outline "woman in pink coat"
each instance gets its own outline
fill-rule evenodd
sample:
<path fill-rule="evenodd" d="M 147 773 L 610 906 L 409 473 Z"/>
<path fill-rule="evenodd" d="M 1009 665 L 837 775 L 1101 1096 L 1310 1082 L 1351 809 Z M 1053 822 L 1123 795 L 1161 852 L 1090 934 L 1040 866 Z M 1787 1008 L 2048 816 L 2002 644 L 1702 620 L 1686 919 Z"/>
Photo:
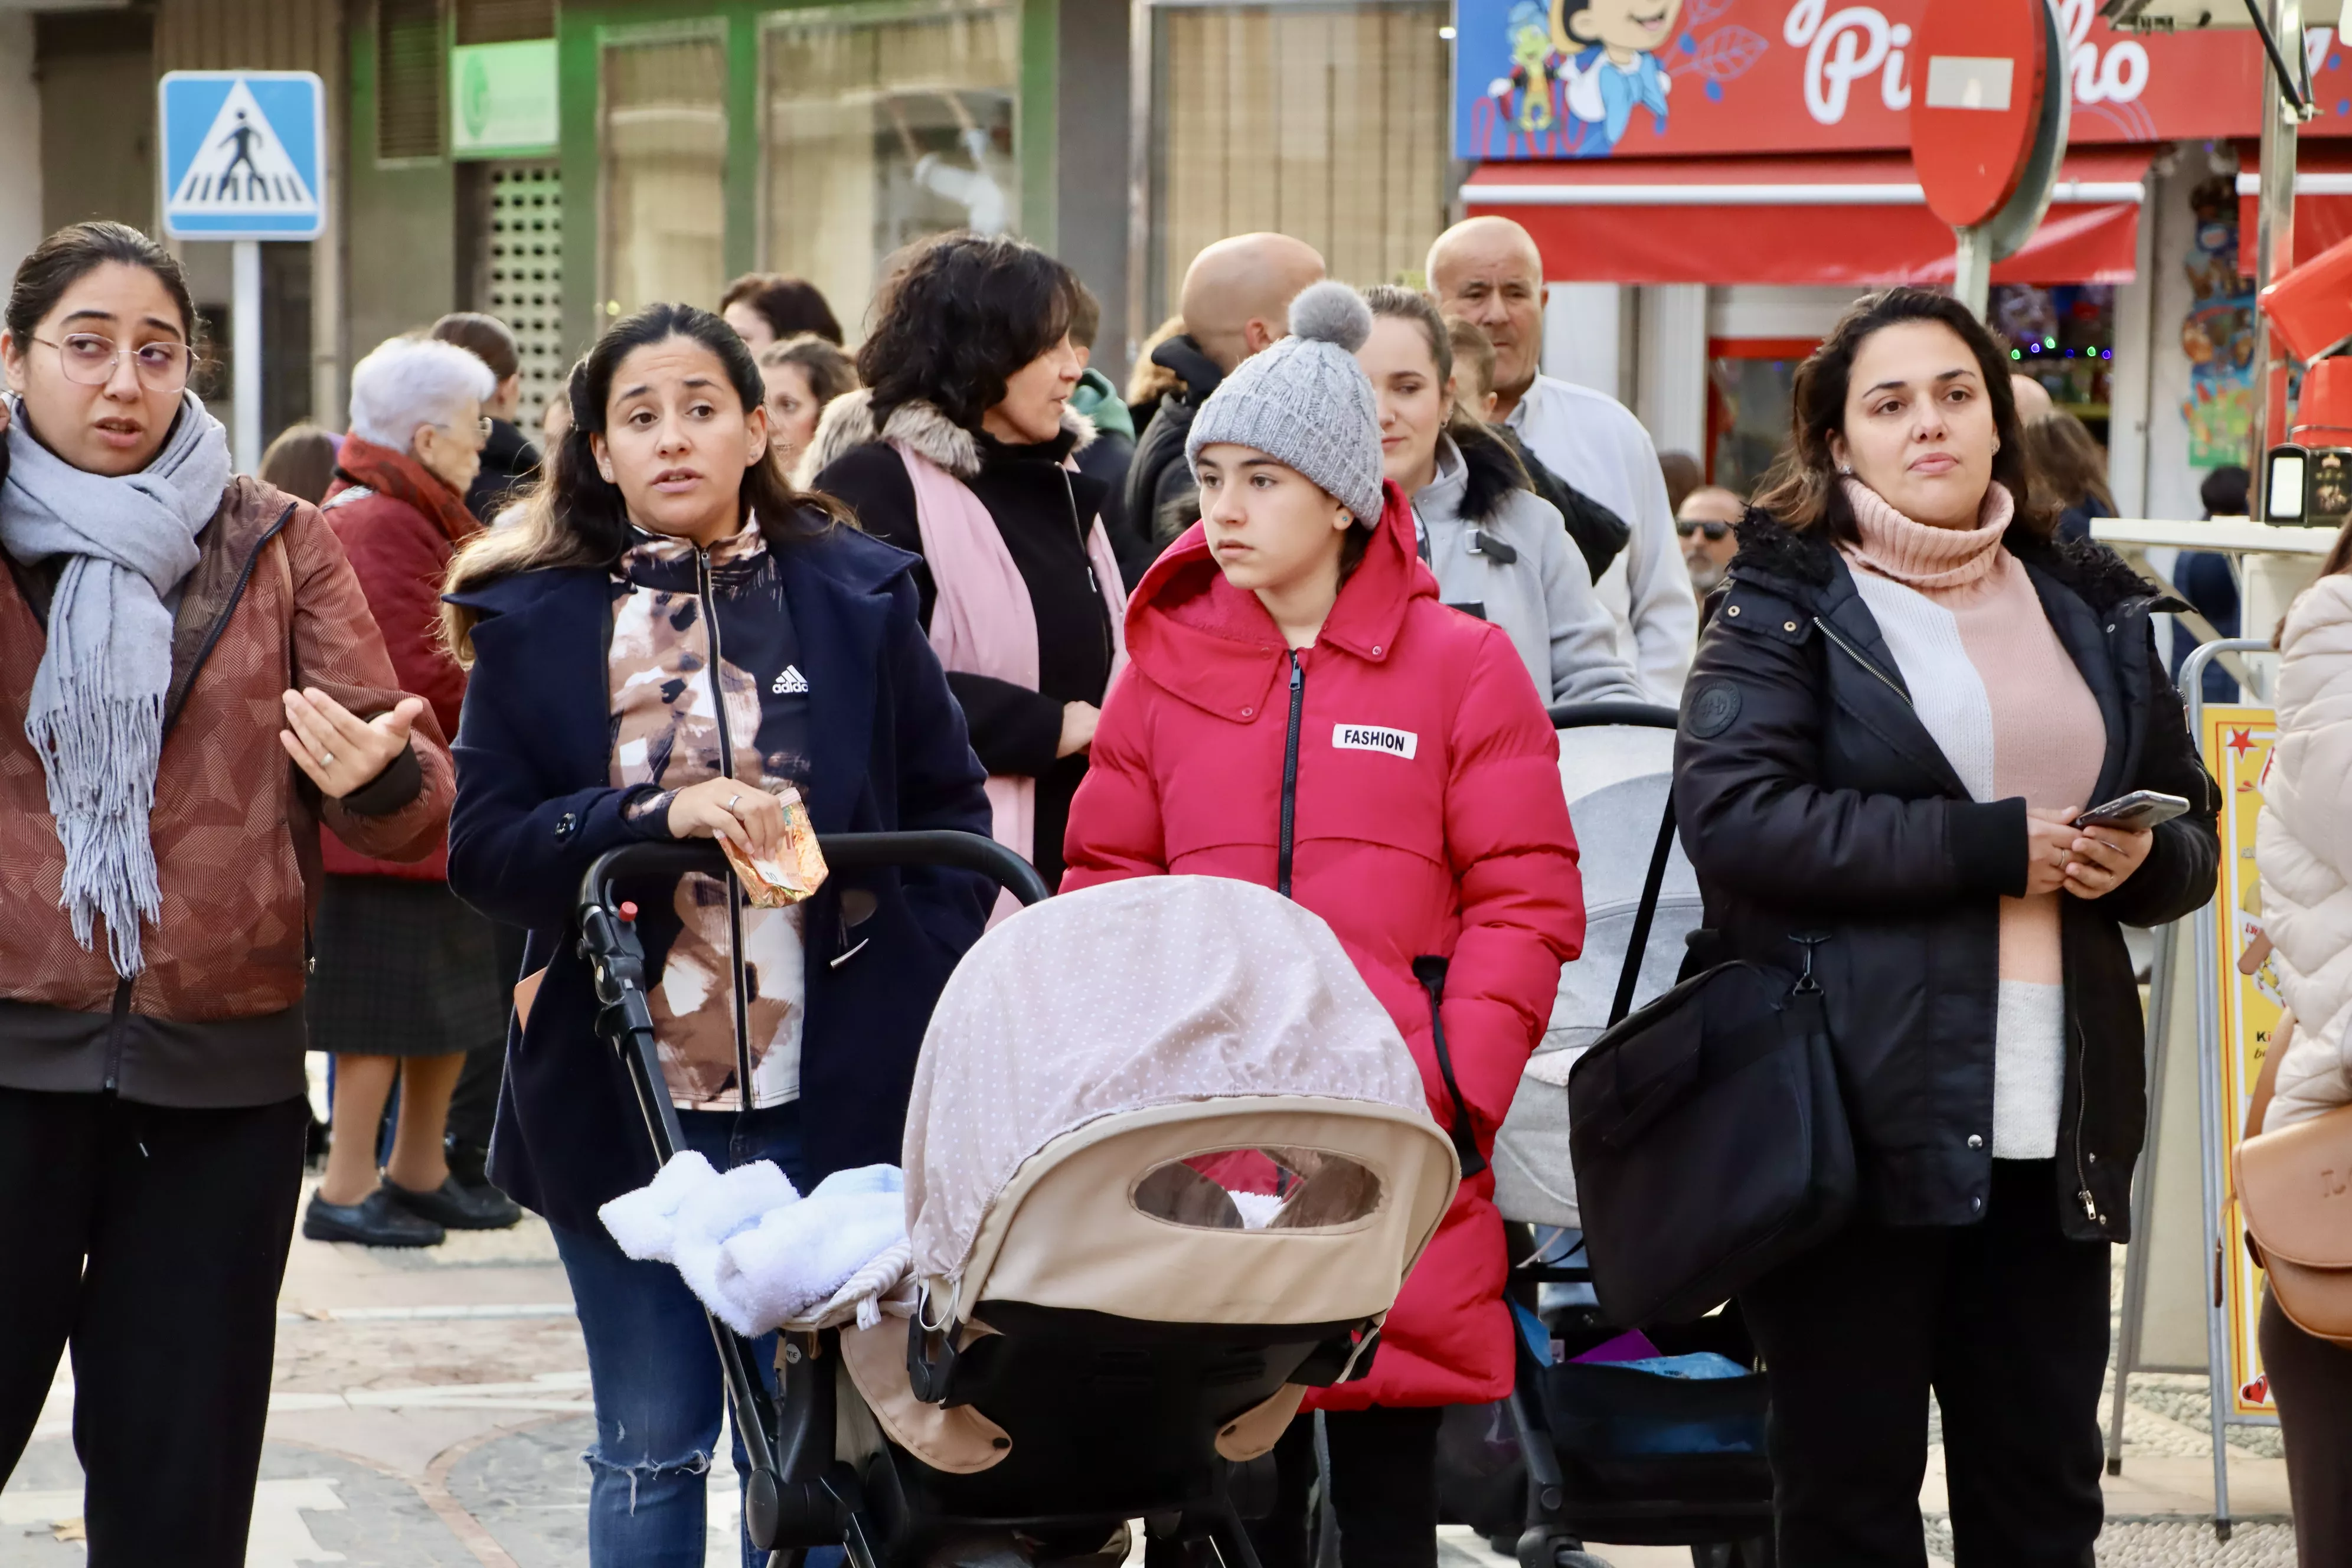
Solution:
<path fill-rule="evenodd" d="M 1204 517 L 1149 571 L 1127 611 L 1129 670 L 1111 689 L 1066 834 L 1065 889 L 1140 874 L 1217 875 L 1273 886 L 1325 918 L 1397 1023 L 1423 1068 L 1432 1114 L 1473 1154 L 1442 1231 L 1406 1283 L 1367 1378 L 1315 1395 L 1328 1419 L 1331 1486 L 1347 1568 L 1433 1563 L 1436 1509 L 1432 1471 L 1440 1406 L 1499 1399 L 1513 1383 L 1504 1237 L 1484 1162 L 1584 930 L 1576 853 L 1557 769 L 1557 742 L 1527 671 L 1502 630 L 1445 607 L 1415 551 L 1413 520 L 1402 493 L 1384 482 L 1374 393 L 1351 353 L 1370 331 L 1370 315 L 1354 291 L 1332 282 L 1302 292 L 1291 310 L 1293 336 L 1245 362 L 1202 406 L 1187 440 Z M 1314 1463 L 1299 1422 L 1280 1454 L 1285 1504 L 1260 1541 L 1269 1568 L 1302 1561 L 1305 1485 Z M 1416 964 L 1442 987 L 1442 1035 Z"/>

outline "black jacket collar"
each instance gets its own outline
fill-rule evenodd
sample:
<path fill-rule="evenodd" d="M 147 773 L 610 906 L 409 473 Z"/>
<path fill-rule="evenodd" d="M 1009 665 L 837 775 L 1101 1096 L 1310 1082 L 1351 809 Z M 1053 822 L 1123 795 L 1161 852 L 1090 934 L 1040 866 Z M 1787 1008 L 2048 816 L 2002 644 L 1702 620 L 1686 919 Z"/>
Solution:
<path fill-rule="evenodd" d="M 1207 398 L 1221 384 L 1224 374 L 1221 367 L 1204 353 L 1189 334 L 1179 334 L 1162 342 L 1151 351 L 1151 362 L 1179 375 L 1185 384 L 1187 400 L 1197 405 Z"/>
<path fill-rule="evenodd" d="M 1731 576 L 1789 595 L 1819 609 L 1822 595 L 1839 599 L 1838 586 L 1852 594 L 1836 546 L 1824 529 L 1793 530 L 1765 511 L 1751 508 L 1737 529 L 1739 548 L 1728 570 Z M 2134 571 L 2109 548 L 2089 541 L 2040 539 L 2014 526 L 2003 536 L 2003 548 L 2078 595 L 2094 612 L 2103 615 L 2136 599 L 2147 601 L 2147 608 L 2160 611 L 2185 608 Z"/>

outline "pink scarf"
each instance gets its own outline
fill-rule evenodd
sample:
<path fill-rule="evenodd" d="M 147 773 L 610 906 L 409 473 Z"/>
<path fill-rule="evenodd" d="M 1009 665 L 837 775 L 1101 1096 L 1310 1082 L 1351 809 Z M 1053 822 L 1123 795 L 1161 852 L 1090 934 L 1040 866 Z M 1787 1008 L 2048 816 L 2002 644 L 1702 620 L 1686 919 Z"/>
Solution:
<path fill-rule="evenodd" d="M 985 676 L 1035 691 L 1039 679 L 1036 622 L 1028 590 L 1000 531 L 985 507 L 962 482 L 903 443 L 893 441 L 913 484 L 919 537 L 937 590 L 928 640 L 947 671 Z M 985 784 L 992 813 L 992 837 L 1027 858 L 1034 859 L 1035 783 L 1027 776 L 991 775 Z M 1110 618 L 1113 638 L 1112 682 L 1127 660 L 1123 627 L 1127 593 L 1098 517 L 1086 531 L 1086 550 Z M 1007 893 L 999 899 L 992 925 L 1019 907 Z"/>

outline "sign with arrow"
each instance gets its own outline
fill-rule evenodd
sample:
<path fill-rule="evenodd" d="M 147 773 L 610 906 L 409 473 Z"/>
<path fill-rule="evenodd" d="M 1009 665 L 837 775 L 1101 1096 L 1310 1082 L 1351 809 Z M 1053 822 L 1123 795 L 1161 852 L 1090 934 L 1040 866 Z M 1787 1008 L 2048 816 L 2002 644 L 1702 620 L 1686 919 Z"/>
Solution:
<path fill-rule="evenodd" d="M 310 72 L 173 71 L 163 77 L 159 89 L 162 207 L 166 232 L 176 238 L 308 240 L 318 237 L 324 226 L 324 112 L 322 82 Z"/>

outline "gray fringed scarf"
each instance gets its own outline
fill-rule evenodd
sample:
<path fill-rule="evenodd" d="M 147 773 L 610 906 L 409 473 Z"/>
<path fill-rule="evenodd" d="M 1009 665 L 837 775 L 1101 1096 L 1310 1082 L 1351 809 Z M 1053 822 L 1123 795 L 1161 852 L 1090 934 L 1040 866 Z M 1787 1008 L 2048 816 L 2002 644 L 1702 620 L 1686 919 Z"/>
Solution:
<path fill-rule="evenodd" d="M 0 549 L 27 566 L 58 555 L 67 558 L 50 605 L 46 648 L 31 686 L 26 731 L 46 770 L 47 799 L 66 856 L 61 904 L 83 949 L 92 946 L 94 917 L 105 920 L 110 960 L 118 974 L 130 979 L 142 969 L 140 921 L 160 918 L 160 887 L 149 830 L 172 662 L 173 616 L 169 601 L 200 559 L 195 537 L 219 509 L 232 468 L 225 431 L 191 392 L 163 449 L 142 472 L 112 479 L 76 469 L 35 439 L 20 404 L 12 412 L 5 483 L 0 486 Z"/>

